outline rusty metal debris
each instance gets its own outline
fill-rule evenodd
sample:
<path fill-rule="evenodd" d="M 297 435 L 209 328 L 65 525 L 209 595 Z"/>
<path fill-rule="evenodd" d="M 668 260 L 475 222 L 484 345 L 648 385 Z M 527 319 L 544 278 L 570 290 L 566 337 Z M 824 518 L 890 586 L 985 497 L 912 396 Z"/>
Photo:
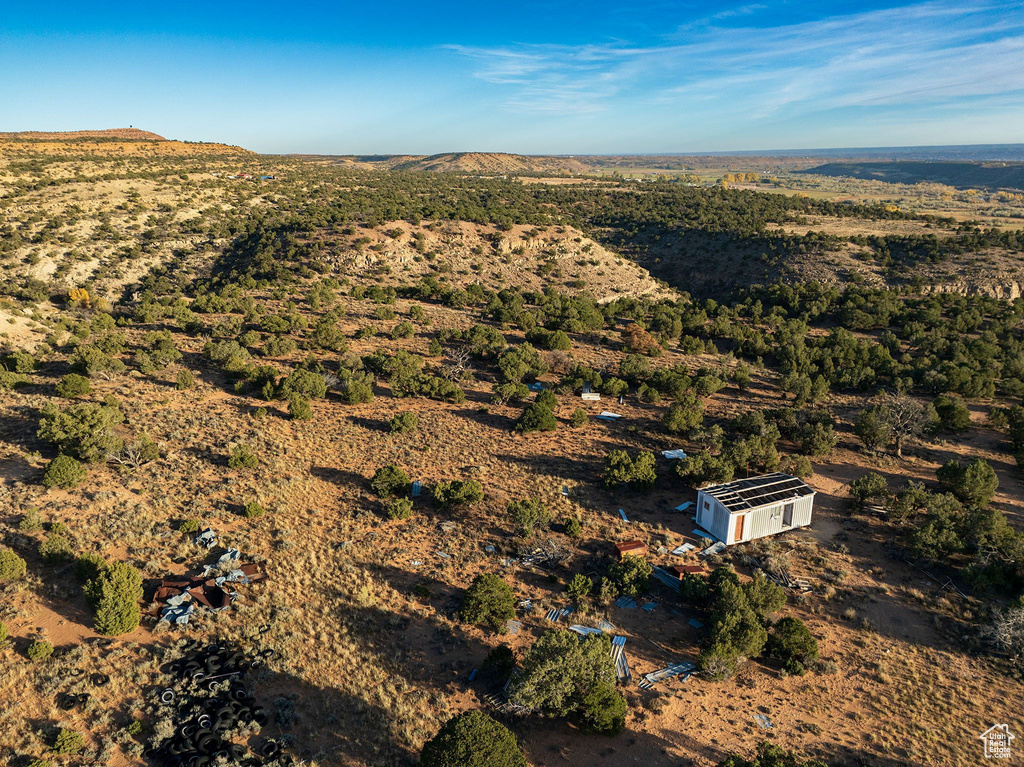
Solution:
<path fill-rule="evenodd" d="M 229 584 L 250 584 L 266 580 L 267 576 L 261 565 L 254 563 L 241 563 L 241 553 L 236 549 L 230 549 L 213 564 L 205 567 L 201 575 L 162 579 L 154 584 L 152 601 L 159 603 L 159 621 L 181 626 L 187 624 L 198 606 L 217 611 L 228 609 L 238 593 L 231 590 Z"/>

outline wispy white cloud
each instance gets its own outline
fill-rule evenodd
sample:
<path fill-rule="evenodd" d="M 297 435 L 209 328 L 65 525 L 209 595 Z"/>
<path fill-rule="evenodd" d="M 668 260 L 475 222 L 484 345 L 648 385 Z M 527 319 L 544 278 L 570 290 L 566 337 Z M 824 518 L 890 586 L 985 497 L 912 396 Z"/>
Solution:
<path fill-rule="evenodd" d="M 448 47 L 476 62 L 475 76 L 501 89 L 505 105 L 517 111 L 594 113 L 612 109 L 668 109 L 680 113 L 728 109 L 733 116 L 755 121 L 786 113 L 815 113 L 837 110 L 940 106 L 955 102 L 1024 92 L 1024 6 L 1017 0 L 939 0 L 897 7 L 785 25 L 754 26 L 745 22 L 747 16 L 763 19 L 765 5 L 743 5 L 679 27 L 653 44 L 635 45 L 616 41 L 581 45 L 511 45 L 499 48 Z"/>

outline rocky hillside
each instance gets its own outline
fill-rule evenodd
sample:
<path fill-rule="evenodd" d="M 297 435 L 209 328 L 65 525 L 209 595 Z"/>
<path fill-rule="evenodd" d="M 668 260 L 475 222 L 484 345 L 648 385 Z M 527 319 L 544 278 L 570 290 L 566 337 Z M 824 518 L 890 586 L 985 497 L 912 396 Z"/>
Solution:
<path fill-rule="evenodd" d="M 425 157 L 411 157 L 392 166 L 396 170 L 498 174 L 546 173 L 589 173 L 589 166 L 571 157 L 529 156 L 501 153 L 459 152 L 439 154 Z"/>
<path fill-rule="evenodd" d="M 668 286 L 653 279 L 644 267 L 607 249 L 570 226 L 536 227 L 517 225 L 504 232 L 493 226 L 462 222 L 433 222 L 415 226 L 404 221 L 392 221 L 374 229 L 358 229 L 347 235 L 333 234 L 318 238 L 328 254 L 327 261 L 344 274 L 377 274 L 382 284 L 393 280 L 399 284 L 433 274 L 443 274 L 447 281 L 463 286 L 480 283 L 495 291 L 511 285 L 538 291 L 552 285 L 571 294 L 583 291 L 591 293 L 601 303 L 628 296 L 658 299 L 673 295 Z"/>

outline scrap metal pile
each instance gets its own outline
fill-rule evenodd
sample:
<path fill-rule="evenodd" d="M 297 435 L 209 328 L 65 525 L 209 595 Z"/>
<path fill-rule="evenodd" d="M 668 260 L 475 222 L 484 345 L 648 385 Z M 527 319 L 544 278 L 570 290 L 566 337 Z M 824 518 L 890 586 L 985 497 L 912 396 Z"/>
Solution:
<path fill-rule="evenodd" d="M 145 755 L 154 763 L 172 767 L 204 767 L 223 762 L 251 767 L 259 765 L 290 765 L 295 762 L 290 756 L 282 755 L 279 741 L 269 739 L 263 742 L 257 754 L 231 737 L 239 727 L 261 729 L 270 721 L 268 711 L 255 703 L 244 682 L 244 677 L 248 670 L 261 667 L 274 654 L 269 649 L 256 654 L 245 653 L 235 642 L 220 642 L 200 647 L 195 643 L 188 645 L 189 651 L 180 659 L 169 663 L 165 670 L 176 678 L 173 684 L 158 690 L 157 695 L 161 708 L 168 709 L 177 726 L 173 736 L 149 748 Z"/>
<path fill-rule="evenodd" d="M 227 609 L 238 594 L 230 588 L 237 584 L 250 584 L 266 580 L 267 576 L 260 565 L 253 563 L 242 563 L 240 551 L 232 548 L 220 557 L 214 565 L 206 566 L 201 575 L 164 579 L 156 583 L 152 600 L 160 604 L 159 621 L 181 626 L 187 624 L 195 611 L 197 605 L 216 611 Z"/>

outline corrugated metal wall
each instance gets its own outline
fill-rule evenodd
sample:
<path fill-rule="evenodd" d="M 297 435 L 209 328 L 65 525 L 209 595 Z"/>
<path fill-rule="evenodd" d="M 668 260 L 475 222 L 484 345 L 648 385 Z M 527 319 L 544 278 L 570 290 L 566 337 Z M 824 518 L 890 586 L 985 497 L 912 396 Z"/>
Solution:
<path fill-rule="evenodd" d="M 811 522 L 814 495 L 801 498 L 795 502 L 793 526 L 796 527 L 809 525 Z"/>
<path fill-rule="evenodd" d="M 811 521 L 813 501 L 813 496 L 807 496 L 793 500 L 793 516 L 791 525 L 784 526 L 784 509 L 786 504 L 782 503 L 747 512 L 745 516 L 742 539 L 740 541 L 725 539 L 729 543 L 743 542 L 775 534 L 787 530 L 809 525 Z M 735 514 L 732 521 L 730 535 L 735 533 Z"/>
<path fill-rule="evenodd" d="M 747 513 L 744 525 L 744 540 L 759 538 L 779 532 L 782 528 L 782 504 L 759 509 Z"/>
<path fill-rule="evenodd" d="M 782 503 L 745 513 L 742 538 L 738 540 L 734 539 L 737 514 L 730 514 L 716 499 L 699 492 L 698 501 L 697 521 L 699 526 L 727 544 L 743 542 L 775 534 L 786 530 L 809 525 L 811 521 L 814 495 L 806 496 L 792 501 L 794 507 L 792 525 L 783 527 L 785 504 Z M 711 504 L 709 509 L 704 508 L 705 499 Z"/>

